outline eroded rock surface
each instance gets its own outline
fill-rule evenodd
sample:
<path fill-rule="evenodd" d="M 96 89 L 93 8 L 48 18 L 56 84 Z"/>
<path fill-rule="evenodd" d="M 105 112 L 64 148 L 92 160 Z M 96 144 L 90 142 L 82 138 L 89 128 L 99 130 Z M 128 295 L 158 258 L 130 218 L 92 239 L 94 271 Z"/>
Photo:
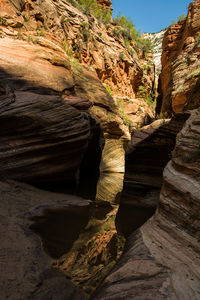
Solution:
<path fill-rule="evenodd" d="M 44 47 L 49 47 L 57 50 L 61 48 L 72 58 L 75 57 L 81 62 L 94 68 L 100 80 L 116 94 L 120 96 L 127 96 L 134 99 L 140 85 L 144 86 L 149 94 L 152 90 L 154 77 L 154 69 L 151 54 L 147 60 L 141 50 L 137 51 L 133 41 L 129 46 L 125 46 L 124 39 L 120 33 L 121 27 L 111 23 L 105 24 L 99 21 L 91 15 L 86 15 L 67 1 L 63 0 L 54 1 L 50 0 L 40 1 L 28 1 L 20 0 L 16 1 L 0 0 L 1 9 L 0 16 L 2 21 L 0 25 L 1 31 L 0 36 L 4 37 L 8 36 L 15 39 L 20 39 L 27 40 L 32 43 L 40 44 Z M 110 0 L 97 1 L 106 9 L 110 10 L 111 2 Z"/>
<path fill-rule="evenodd" d="M 200 221 L 198 213 L 200 202 L 199 158 L 200 122 L 200 110 L 194 110 L 182 130 L 178 135 L 175 150 L 173 151 L 172 160 L 169 162 L 164 171 L 164 182 L 162 188 L 159 205 L 155 215 L 136 232 L 132 234 L 128 240 L 124 254 L 119 262 L 91 299 L 134 299 L 138 300 L 147 299 L 180 299 L 187 300 L 191 298 L 196 300 L 199 299 L 200 283 L 200 248 L 199 243 Z"/>
<path fill-rule="evenodd" d="M 97 0 L 97 2 L 105 8 L 108 9 L 112 9 L 112 4 L 111 0 Z"/>
<path fill-rule="evenodd" d="M 118 230 L 126 236 L 138 228 L 154 213 L 159 201 L 160 192 L 163 180 L 162 175 L 164 168 L 170 159 L 175 145 L 176 137 L 177 133 L 181 130 L 184 123 L 188 116 L 187 114 L 180 114 L 171 120 L 167 119 L 158 120 L 133 132 L 131 141 L 129 143 L 126 151 L 125 174 L 124 182 L 119 211 L 117 216 Z"/>
<path fill-rule="evenodd" d="M 158 104 L 158 112 L 170 115 L 173 113 L 177 113 L 181 112 L 185 109 L 191 109 L 198 108 L 200 104 L 199 101 L 199 88 L 200 66 L 199 62 L 200 44 L 200 5 L 199 0 L 195 0 L 190 4 L 188 14 L 186 19 L 170 27 L 165 33 L 163 42 L 162 63 L 162 70 L 160 78 L 160 98 Z"/>
<path fill-rule="evenodd" d="M 52 261 L 43 250 L 55 257 L 65 252 L 76 238 L 81 229 L 81 226 L 85 226 L 89 217 L 89 212 L 90 202 L 81 198 L 69 195 L 52 193 L 34 188 L 29 185 L 20 183 L 15 181 L 8 181 L 4 182 L 0 182 L 0 210 L 1 212 L 0 225 L 1 247 L 0 252 L 0 268 L 1 272 L 0 277 L 1 299 L 17 300 L 26 299 L 87 299 L 62 273 L 51 268 Z M 30 228 L 30 225 L 35 231 L 39 232 L 42 239 L 42 250 L 40 239 Z"/>
<path fill-rule="evenodd" d="M 65 90 L 69 90 L 74 86 L 71 68 L 67 57 L 63 57 L 63 61 L 57 66 L 48 61 L 49 56 L 56 58 L 53 52 L 44 50 L 39 46 L 33 46 L 21 41 L 16 41 L 6 38 L 1 40 L 0 68 L 1 86 L 1 100 L 0 119 L 2 131 L 1 132 L 1 148 L 0 152 L 1 178 L 9 178 L 42 184 L 43 183 L 48 184 L 75 179 L 75 174 L 79 166 L 91 134 L 91 117 L 81 110 L 87 110 L 91 105 L 88 100 L 77 97 L 72 97 L 65 95 L 62 100 L 61 95 Z M 62 59 L 62 56 L 56 56 Z"/>

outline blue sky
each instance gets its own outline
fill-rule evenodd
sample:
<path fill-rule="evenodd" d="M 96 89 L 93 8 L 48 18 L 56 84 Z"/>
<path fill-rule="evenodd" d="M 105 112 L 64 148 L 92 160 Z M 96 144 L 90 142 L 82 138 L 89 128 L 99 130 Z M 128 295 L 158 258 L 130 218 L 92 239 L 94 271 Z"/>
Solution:
<path fill-rule="evenodd" d="M 113 12 L 113 16 L 116 16 L 119 12 L 127 17 L 129 16 L 132 22 L 134 23 L 137 30 L 140 30 L 141 33 L 148 32 L 157 32 L 165 28 L 170 25 L 172 20 L 177 20 L 177 16 L 178 17 L 183 14 L 187 14 L 187 9 L 188 5 L 193 1 L 190 0 L 112 0 L 112 5 L 114 10 Z"/>

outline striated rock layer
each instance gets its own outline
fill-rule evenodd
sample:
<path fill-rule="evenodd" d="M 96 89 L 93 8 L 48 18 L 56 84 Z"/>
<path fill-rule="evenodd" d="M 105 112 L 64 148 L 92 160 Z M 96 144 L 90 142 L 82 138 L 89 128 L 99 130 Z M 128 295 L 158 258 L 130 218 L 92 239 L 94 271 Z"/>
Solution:
<path fill-rule="evenodd" d="M 2 22 L 0 22 L 0 37 L 8 36 L 15 39 L 20 39 L 27 40 L 32 43 L 42 44 L 45 47 L 52 47 L 56 50 L 61 47 L 71 58 L 76 57 L 80 62 L 93 67 L 101 81 L 115 94 L 122 96 L 127 96 L 134 99 L 140 85 L 145 86 L 147 92 L 150 94 L 153 88 L 154 72 L 154 67 L 150 53 L 147 60 L 140 49 L 136 54 L 135 43 L 126 46 L 121 31 L 121 27 L 111 23 L 102 23 L 90 14 L 86 15 L 78 9 L 70 4 L 70 1 L 62 0 L 55 1 L 51 0 L 39 1 L 34 1 L 30 0 L 26 2 L 23 0 L 14 1 L 2 0 L 0 2 L 1 8 L 0 15 Z M 97 1 L 106 9 L 110 10 L 111 0 Z"/>
<path fill-rule="evenodd" d="M 102 149 L 104 146 L 100 178 L 97 189 L 96 205 L 91 212 L 92 216 L 85 230 L 71 239 L 71 243 L 63 242 L 62 234 L 65 229 L 61 228 L 61 236 L 53 227 L 63 223 L 67 227 L 65 218 L 69 218 L 60 207 L 55 206 L 56 214 L 47 208 L 41 215 L 31 215 L 34 222 L 31 227 L 42 239 L 43 249 L 56 260 L 52 267 L 61 269 L 78 285 L 90 293 L 114 265 L 122 252 L 124 241 L 117 235 L 114 224 L 118 204 L 115 200 L 119 197 L 122 187 L 124 172 L 124 153 L 132 129 L 142 124 L 146 124 L 154 115 L 144 100 L 114 99 L 111 95 L 110 88 L 117 94 L 134 98 L 141 84 L 145 86 L 147 94 L 152 91 L 154 73 L 151 58 L 147 62 L 142 53 L 129 52 L 121 36 L 116 36 L 115 25 L 111 23 L 107 26 L 90 15 L 86 15 L 64 0 L 26 1 L 22 0 L 14 1 L 1 0 L 0 5 L 0 34 L 1 38 L 0 49 L 0 99 L 2 104 L 0 110 L 1 135 L 0 158 L 0 179 L 15 179 L 51 188 L 60 184 L 65 188 L 73 182 L 81 181 L 87 170 L 87 162 L 90 170 L 97 170 L 100 158 L 99 139 Z M 38 273 L 32 273 L 36 278 L 35 293 L 38 299 L 42 297 L 38 289 L 42 284 L 38 279 Z M 82 211 L 77 209 L 83 229 L 88 221 L 82 222 Z M 69 224 L 70 231 L 77 230 L 76 225 Z M 51 239 L 48 227 L 53 230 Z M 47 297 L 54 297 L 50 290 Z M 106 195 L 104 187 L 109 185 Z M 29 298 L 29 289 L 27 293 L 24 298 Z M 24 211 L 29 210 L 29 206 L 25 206 Z M 15 281 L 17 275 L 16 271 L 13 276 Z M 100 135 L 102 127 L 104 138 Z M 30 270 L 25 266 L 28 275 Z M 10 295 L 15 294 L 12 288 Z M 134 49 L 134 43 L 130 46 Z"/>
<path fill-rule="evenodd" d="M 170 27 L 166 32 L 163 39 L 162 66 L 162 71 L 160 77 L 160 95 L 157 109 L 158 113 L 171 115 L 173 113 L 179 113 L 186 109 L 191 109 L 198 108 L 200 104 L 199 99 L 200 99 L 199 94 L 200 67 L 199 61 L 200 45 L 200 4 L 199 0 L 195 0 L 190 5 L 186 19 Z"/>
<path fill-rule="evenodd" d="M 0 178 L 9 178 L 41 184 L 47 184 L 65 182 L 75 179 L 76 172 L 79 167 L 83 154 L 87 147 L 94 123 L 87 111 L 91 104 L 89 101 L 83 98 L 67 95 L 65 91 L 73 88 L 74 84 L 70 63 L 67 57 L 46 50 L 39 46 L 30 45 L 25 42 L 5 38 L 1 40 L 0 69 L 0 76 L 1 80 L 0 87 L 1 106 L 0 110 L 1 136 L 0 163 Z"/>
<path fill-rule="evenodd" d="M 105 280 L 93 296 L 92 299 L 131 299 L 142 300 L 148 299 L 181 299 L 185 300 L 192 299 L 198 300 L 200 288 L 200 247 L 199 243 L 200 223 L 199 213 L 200 199 L 200 151 L 199 147 L 200 135 L 200 110 L 193 110 L 190 117 L 181 131 L 178 135 L 175 150 L 173 151 L 172 160 L 169 162 L 164 171 L 164 180 L 161 193 L 159 205 L 155 215 L 137 231 L 130 236 L 126 245 L 126 249 L 119 262 Z"/>
<path fill-rule="evenodd" d="M 159 201 L 160 192 L 162 184 L 162 174 L 164 168 L 170 159 L 172 151 L 174 148 L 177 133 L 181 130 L 184 123 L 188 116 L 186 115 L 177 115 L 176 118 L 163 120 L 158 120 L 133 132 L 131 141 L 129 143 L 126 151 L 125 168 L 125 173 L 124 182 L 119 211 L 117 217 L 117 224 L 118 230 L 126 236 L 138 228 L 154 213 Z M 127 215 L 131 214 L 129 218 L 125 216 Z"/>

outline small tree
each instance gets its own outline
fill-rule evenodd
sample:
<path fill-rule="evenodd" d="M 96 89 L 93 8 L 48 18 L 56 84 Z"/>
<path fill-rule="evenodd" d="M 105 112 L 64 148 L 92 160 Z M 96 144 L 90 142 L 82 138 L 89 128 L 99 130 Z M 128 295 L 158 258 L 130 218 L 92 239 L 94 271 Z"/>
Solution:
<path fill-rule="evenodd" d="M 178 18 L 178 22 L 183 21 L 185 19 L 186 15 L 184 14 L 180 15 Z"/>

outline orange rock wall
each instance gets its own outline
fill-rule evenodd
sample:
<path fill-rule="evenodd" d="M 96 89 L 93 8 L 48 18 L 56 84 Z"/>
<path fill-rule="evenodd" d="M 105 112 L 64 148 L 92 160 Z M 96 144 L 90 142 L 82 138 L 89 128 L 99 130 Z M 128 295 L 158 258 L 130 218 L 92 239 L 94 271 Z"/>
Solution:
<path fill-rule="evenodd" d="M 123 37 L 116 34 L 118 26 L 114 25 L 113 23 L 105 24 L 90 15 L 86 15 L 66 1 L 62 0 L 55 1 L 51 0 L 45 0 L 41 3 L 29 0 L 25 3 L 21 0 L 16 1 L 15 6 L 12 2 L 5 0 L 0 0 L 0 15 L 2 22 L 0 22 L 0 37 L 8 36 L 17 39 L 27 40 L 38 44 L 43 38 L 43 47 L 47 45 L 46 39 L 51 41 L 65 50 L 68 55 L 74 57 L 81 63 L 91 66 L 96 72 L 100 80 L 112 91 L 113 95 L 124 96 L 131 98 L 135 98 L 137 94 L 139 86 L 145 86 L 148 94 L 152 92 L 154 77 L 154 64 L 150 52 L 147 60 L 140 51 L 137 54 L 133 41 L 129 49 L 125 46 Z M 111 0 L 98 1 L 104 8 L 111 8 Z"/>
<path fill-rule="evenodd" d="M 166 32 L 163 40 L 162 67 L 162 71 L 160 77 L 160 97 L 161 101 L 158 101 L 158 112 L 165 114 L 179 113 L 188 108 L 197 108 L 200 104 L 198 88 L 200 76 L 200 65 L 199 61 L 200 55 L 200 2 L 196 0 L 190 4 L 188 14 L 185 20 L 171 26 Z"/>
<path fill-rule="evenodd" d="M 97 2 L 105 8 L 108 9 L 112 9 L 112 4 L 111 0 L 97 0 Z"/>

